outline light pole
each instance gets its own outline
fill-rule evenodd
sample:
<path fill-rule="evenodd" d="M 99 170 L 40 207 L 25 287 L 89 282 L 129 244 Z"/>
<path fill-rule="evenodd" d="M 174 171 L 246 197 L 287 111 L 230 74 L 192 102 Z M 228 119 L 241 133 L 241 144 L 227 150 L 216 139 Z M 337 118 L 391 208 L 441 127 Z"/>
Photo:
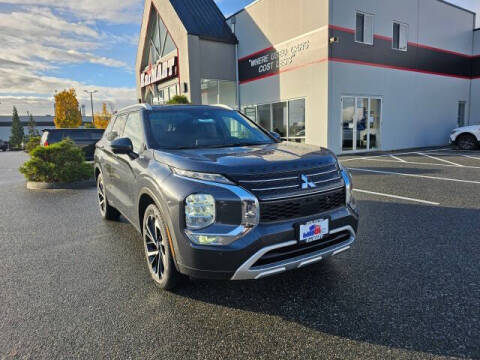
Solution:
<path fill-rule="evenodd" d="M 92 118 L 91 120 L 93 124 L 94 115 L 93 100 L 93 94 L 98 92 L 98 90 L 91 90 L 93 91 L 84 90 L 84 92 L 90 95 L 91 105 Z"/>

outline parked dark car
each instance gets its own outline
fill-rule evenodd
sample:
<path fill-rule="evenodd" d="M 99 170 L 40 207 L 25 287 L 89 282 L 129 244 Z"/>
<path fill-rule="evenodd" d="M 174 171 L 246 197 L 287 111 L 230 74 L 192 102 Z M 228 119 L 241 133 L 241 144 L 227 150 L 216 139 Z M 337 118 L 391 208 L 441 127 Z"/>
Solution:
<path fill-rule="evenodd" d="M 78 129 L 44 129 L 40 143 L 43 146 L 47 146 L 61 141 L 64 139 L 69 138 L 78 146 L 82 149 L 85 155 L 85 159 L 88 161 L 92 161 L 94 157 L 95 145 L 103 136 L 104 130 L 102 129 Z"/>
<path fill-rule="evenodd" d="M 8 142 L 1 140 L 0 141 L 0 150 L 5 152 L 6 151 L 8 150 Z"/>
<path fill-rule="evenodd" d="M 141 104 L 121 110 L 111 122 L 96 147 L 94 164 L 100 213 L 103 218 L 112 220 L 124 215 L 142 235 L 148 268 L 156 284 L 165 289 L 173 288 L 181 274 L 201 278 L 242 280 L 260 278 L 309 265 L 349 249 L 356 237 L 358 221 L 350 174 L 342 168 L 332 152 L 324 148 L 294 143 L 284 143 L 237 111 L 220 107 L 186 105 L 154 107 Z"/>

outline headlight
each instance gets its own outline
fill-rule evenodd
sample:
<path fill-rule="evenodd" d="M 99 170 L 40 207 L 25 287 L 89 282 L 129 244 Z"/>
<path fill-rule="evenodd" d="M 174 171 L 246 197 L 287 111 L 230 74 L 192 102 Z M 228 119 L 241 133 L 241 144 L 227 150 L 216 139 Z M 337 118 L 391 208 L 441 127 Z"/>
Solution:
<path fill-rule="evenodd" d="M 203 173 L 185 170 L 174 168 L 172 166 L 171 170 L 172 168 L 173 173 L 179 176 L 198 180 L 228 184 L 234 184 L 231 181 L 222 175 L 218 174 L 207 173 Z"/>
<path fill-rule="evenodd" d="M 216 207 L 215 209 L 215 200 L 212 195 L 204 194 L 192 194 L 186 198 L 185 203 L 185 217 L 187 228 L 192 229 L 201 229 L 207 227 L 215 222 Z"/>
<path fill-rule="evenodd" d="M 352 208 L 355 209 L 356 207 L 356 203 L 355 199 L 353 195 L 353 184 L 351 175 L 349 171 L 342 166 L 340 165 L 342 177 L 345 183 L 346 191 L 346 205 L 348 205 Z"/>

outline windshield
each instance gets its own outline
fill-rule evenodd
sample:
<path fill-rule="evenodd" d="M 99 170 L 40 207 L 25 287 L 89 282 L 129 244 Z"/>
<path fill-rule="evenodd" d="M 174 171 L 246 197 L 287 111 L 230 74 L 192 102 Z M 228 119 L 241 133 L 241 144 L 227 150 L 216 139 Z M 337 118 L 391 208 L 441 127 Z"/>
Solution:
<path fill-rule="evenodd" d="M 257 126 L 236 111 L 210 108 L 178 108 L 147 112 L 146 121 L 148 140 L 150 147 L 160 149 L 181 149 L 214 148 L 268 144 L 276 142 Z"/>

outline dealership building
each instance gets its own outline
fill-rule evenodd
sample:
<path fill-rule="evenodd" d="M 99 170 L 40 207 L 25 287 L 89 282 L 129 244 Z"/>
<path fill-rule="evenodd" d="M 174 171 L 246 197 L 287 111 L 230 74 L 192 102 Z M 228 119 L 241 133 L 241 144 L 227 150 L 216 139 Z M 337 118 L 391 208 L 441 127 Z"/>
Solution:
<path fill-rule="evenodd" d="M 444 145 L 451 130 L 459 125 L 480 124 L 480 31 L 475 31 L 475 13 L 441 0 L 257 0 L 226 19 L 213 0 L 146 0 L 136 64 L 138 101 L 162 105 L 175 95 L 185 95 L 194 104 L 225 104 L 239 109 L 265 128 L 277 132 L 286 140 L 328 147 L 337 153 L 343 153 Z"/>

